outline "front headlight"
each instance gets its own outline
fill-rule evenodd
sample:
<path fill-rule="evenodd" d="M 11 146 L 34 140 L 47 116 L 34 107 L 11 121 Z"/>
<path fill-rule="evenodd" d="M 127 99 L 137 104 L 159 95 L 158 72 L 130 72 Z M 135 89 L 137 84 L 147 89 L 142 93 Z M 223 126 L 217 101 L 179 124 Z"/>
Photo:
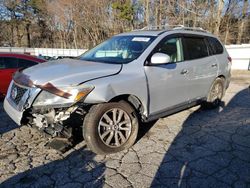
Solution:
<path fill-rule="evenodd" d="M 89 86 L 81 87 L 77 87 L 57 88 L 48 89 L 48 87 L 46 88 L 41 88 L 43 89 L 36 99 L 33 104 L 33 106 L 37 107 L 42 106 L 58 106 L 58 107 L 62 106 L 66 106 L 71 105 L 85 98 L 94 88 L 93 86 Z"/>

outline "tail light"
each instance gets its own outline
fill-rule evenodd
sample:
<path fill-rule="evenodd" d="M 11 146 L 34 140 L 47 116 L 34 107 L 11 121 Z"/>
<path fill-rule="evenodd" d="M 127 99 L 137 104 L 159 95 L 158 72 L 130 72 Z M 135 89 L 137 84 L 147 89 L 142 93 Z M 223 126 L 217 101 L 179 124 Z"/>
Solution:
<path fill-rule="evenodd" d="M 232 63 L 232 59 L 229 55 L 228 58 L 228 59 L 230 63 Z"/>

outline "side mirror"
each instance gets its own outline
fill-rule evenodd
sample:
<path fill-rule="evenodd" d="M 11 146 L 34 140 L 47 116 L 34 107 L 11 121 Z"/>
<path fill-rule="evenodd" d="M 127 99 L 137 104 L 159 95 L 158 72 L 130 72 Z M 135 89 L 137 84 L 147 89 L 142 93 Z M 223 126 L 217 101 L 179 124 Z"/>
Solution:
<path fill-rule="evenodd" d="M 170 62 L 170 56 L 166 54 L 162 53 L 155 53 L 151 58 L 151 64 L 156 64 L 154 65 L 161 64 L 165 64 Z"/>

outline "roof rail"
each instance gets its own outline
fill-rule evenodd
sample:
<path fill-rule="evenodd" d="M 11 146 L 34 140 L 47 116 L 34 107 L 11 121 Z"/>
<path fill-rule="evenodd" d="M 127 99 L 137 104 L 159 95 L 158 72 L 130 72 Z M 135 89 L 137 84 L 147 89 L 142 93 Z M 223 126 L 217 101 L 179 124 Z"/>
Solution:
<path fill-rule="evenodd" d="M 141 28 L 143 29 L 137 29 L 140 30 L 153 30 L 164 29 L 168 30 L 172 29 L 176 27 L 185 27 L 182 25 L 171 25 L 165 24 L 167 25 L 160 25 L 148 26 Z"/>
<path fill-rule="evenodd" d="M 181 30 L 196 31 L 208 33 L 209 32 L 200 27 L 187 27 L 183 25 L 171 25 L 165 24 L 167 25 L 161 25 L 151 26 L 147 26 L 141 29 L 134 30 L 134 31 L 149 30 L 157 30 L 161 29 L 166 30 Z"/>
<path fill-rule="evenodd" d="M 196 31 L 203 32 L 207 33 L 209 32 L 200 27 L 187 27 L 181 26 L 183 27 L 176 27 L 172 29 L 175 30 L 181 30 Z"/>

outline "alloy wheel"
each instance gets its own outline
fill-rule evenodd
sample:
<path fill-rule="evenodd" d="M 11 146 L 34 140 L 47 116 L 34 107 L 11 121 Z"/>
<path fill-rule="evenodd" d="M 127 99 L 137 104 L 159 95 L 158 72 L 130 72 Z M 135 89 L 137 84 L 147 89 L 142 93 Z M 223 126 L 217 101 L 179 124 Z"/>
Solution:
<path fill-rule="evenodd" d="M 98 129 L 98 134 L 103 143 L 108 146 L 111 147 L 116 148 L 114 147 L 119 147 L 125 143 L 126 143 L 129 138 L 131 134 L 132 124 L 131 120 L 128 114 L 123 110 L 119 108 L 113 108 L 104 113 L 99 122 Z"/>

